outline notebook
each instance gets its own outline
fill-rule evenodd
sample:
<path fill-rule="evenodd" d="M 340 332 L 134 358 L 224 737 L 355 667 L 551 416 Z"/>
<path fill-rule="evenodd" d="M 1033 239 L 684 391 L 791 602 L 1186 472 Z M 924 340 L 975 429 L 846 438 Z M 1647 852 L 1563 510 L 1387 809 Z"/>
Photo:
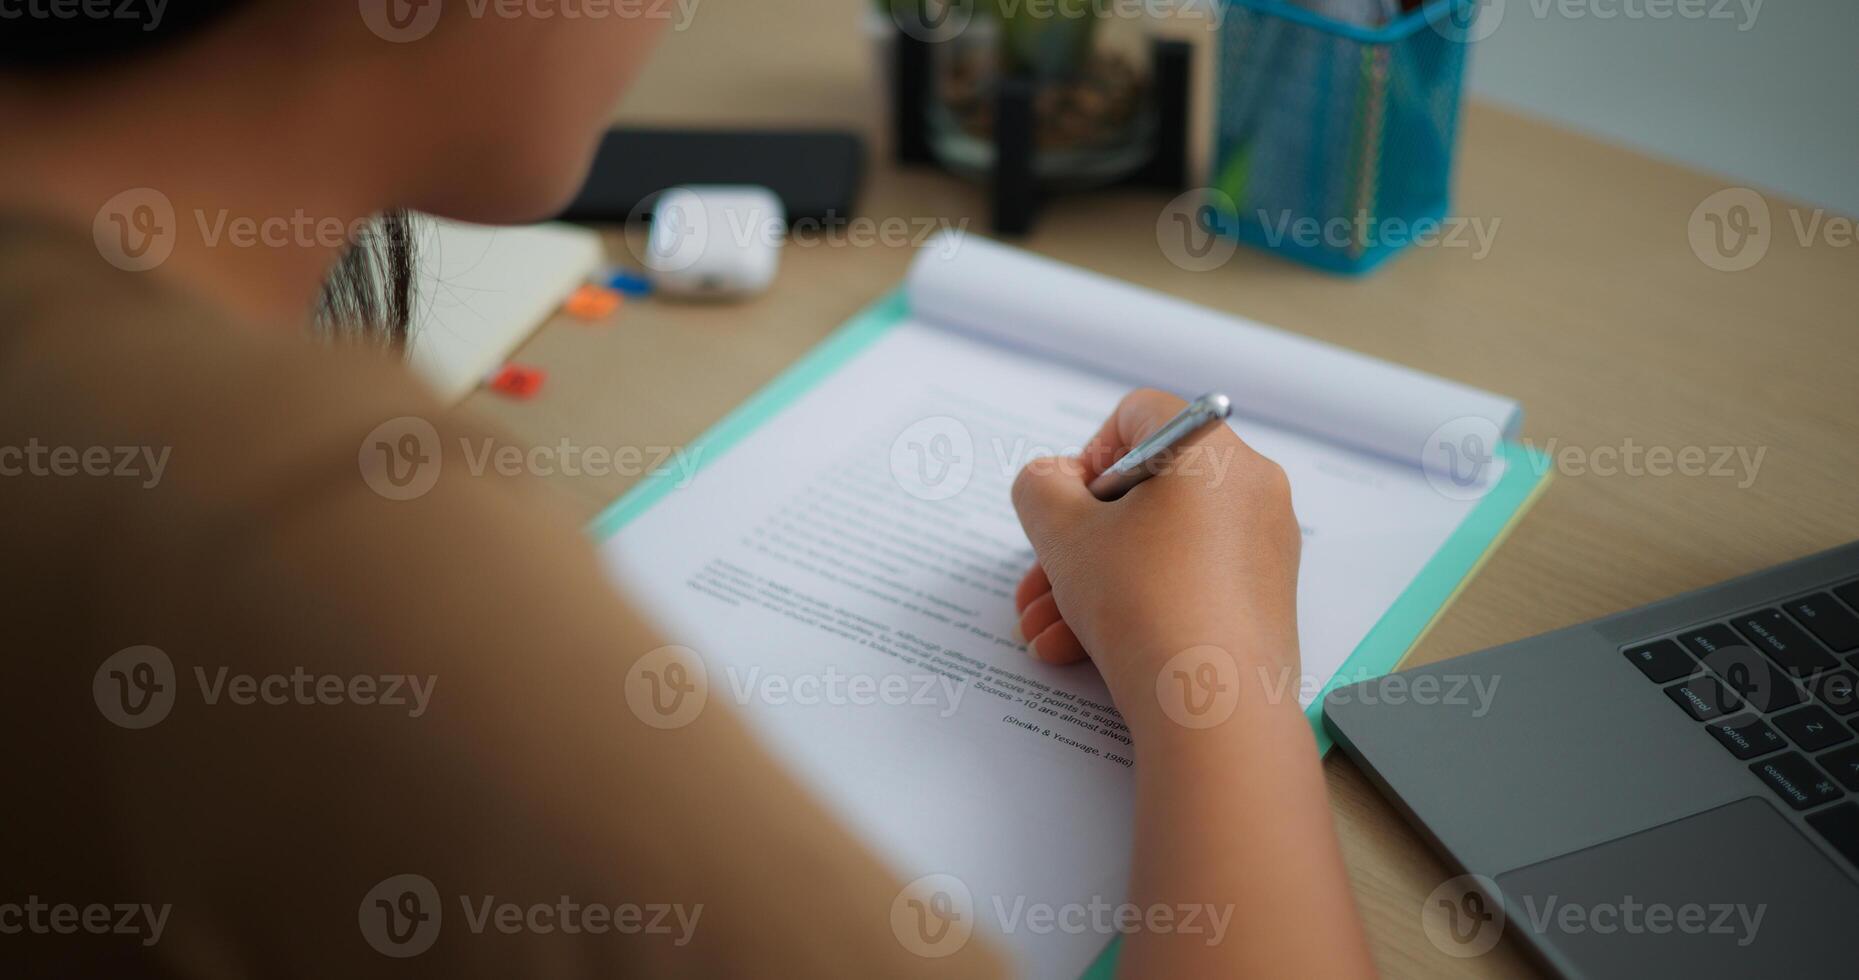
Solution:
<path fill-rule="evenodd" d="M 776 755 L 907 881 L 933 873 L 958 883 L 974 930 L 1009 951 L 1019 975 L 1075 978 L 1097 962 L 1116 932 L 1055 926 L 1039 910 L 1123 902 L 1130 854 L 1132 751 L 1107 691 L 1089 664 L 1050 668 L 1030 660 L 1014 640 L 1013 588 L 1034 557 L 1007 498 L 1014 473 L 1032 456 L 1077 450 L 1132 386 L 1158 386 L 1188 397 L 1218 389 L 1234 400 L 1233 428 L 1287 471 L 1304 538 L 1298 598 L 1304 675 L 1290 692 L 1311 712 L 1323 690 L 1390 671 L 1529 501 L 1547 468 L 1513 441 L 1521 411 L 1511 399 L 1231 316 L 994 243 L 952 233 L 925 243 L 900 290 L 876 302 L 686 450 L 697 465 L 648 477 L 593 522 L 607 572 L 670 642 L 694 651 L 709 700 L 742 713 Z"/>
<path fill-rule="evenodd" d="M 461 400 L 517 349 L 605 259 L 600 236 L 592 230 L 559 223 L 502 227 L 476 225 L 421 216 L 415 226 L 421 234 L 415 250 L 415 310 L 408 357 L 414 372 L 447 403 Z"/>

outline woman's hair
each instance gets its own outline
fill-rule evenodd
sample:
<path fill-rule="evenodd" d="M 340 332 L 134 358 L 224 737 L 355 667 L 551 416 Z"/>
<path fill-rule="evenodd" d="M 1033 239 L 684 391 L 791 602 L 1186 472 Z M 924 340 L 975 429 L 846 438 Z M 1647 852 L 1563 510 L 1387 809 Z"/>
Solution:
<path fill-rule="evenodd" d="M 18 11 L 20 16 L 0 20 L 0 73 L 30 73 L 43 76 L 127 62 L 184 41 L 239 10 L 270 0 L 111 0 L 106 3 L 59 5 L 43 4 Z M 399 346 L 405 342 L 411 317 L 413 253 L 410 218 L 397 210 L 378 217 L 374 233 L 348 248 L 329 275 L 315 312 L 318 322 L 335 337 L 377 341 Z"/>
<path fill-rule="evenodd" d="M 316 311 L 317 321 L 334 336 L 347 339 L 380 341 L 399 348 L 406 344 L 412 316 L 413 268 L 412 220 L 406 211 L 393 211 L 377 217 L 374 233 L 349 247 L 326 280 Z"/>
<path fill-rule="evenodd" d="M 108 3 L 89 3 L 21 5 L 17 15 L 6 19 L 4 31 L 0 31 L 0 69 L 33 68 L 82 68 L 146 53 L 187 36 L 256 0 L 182 0 L 176 4 L 151 0 L 112 0 Z"/>

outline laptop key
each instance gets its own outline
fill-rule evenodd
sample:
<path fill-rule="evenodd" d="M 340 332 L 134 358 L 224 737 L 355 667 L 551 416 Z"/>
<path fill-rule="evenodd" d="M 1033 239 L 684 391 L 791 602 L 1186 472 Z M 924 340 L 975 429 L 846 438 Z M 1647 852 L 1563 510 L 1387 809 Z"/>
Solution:
<path fill-rule="evenodd" d="M 1733 646 L 1746 646 L 1745 642 L 1727 626 L 1722 624 L 1713 624 L 1680 634 L 1678 639 L 1681 645 L 1695 656 L 1701 659 L 1723 648 Z"/>
<path fill-rule="evenodd" d="M 1768 609 L 1738 617 L 1732 625 L 1754 645 L 1790 673 L 1798 677 L 1808 676 L 1818 671 L 1838 666 L 1838 662 L 1804 631 L 1776 609 Z"/>
<path fill-rule="evenodd" d="M 1846 788 L 1859 793 L 1859 744 L 1842 748 L 1817 757 L 1817 761 L 1823 769 L 1831 774 Z"/>
<path fill-rule="evenodd" d="M 1715 679 L 1707 676 L 1701 676 L 1664 689 L 1667 695 L 1696 721 L 1708 721 L 1740 708 L 1742 703 L 1739 698 Z"/>
<path fill-rule="evenodd" d="M 1840 798 L 1845 794 L 1834 781 L 1823 774 L 1802 756 L 1791 752 L 1761 760 L 1751 765 L 1749 770 L 1759 777 L 1784 801 L 1796 810 L 1805 810 Z"/>
<path fill-rule="evenodd" d="M 1848 803 L 1808 816 L 1807 823 L 1851 863 L 1859 867 L 1859 804 Z"/>
<path fill-rule="evenodd" d="M 1624 654 L 1654 683 L 1664 684 L 1697 672 L 1695 660 L 1671 640 L 1661 640 L 1628 649 Z"/>
<path fill-rule="evenodd" d="M 1816 752 L 1853 739 L 1852 733 L 1823 708 L 1817 705 L 1810 705 L 1777 716 L 1773 719 L 1777 728 L 1792 741 L 1808 752 Z"/>
<path fill-rule="evenodd" d="M 1859 611 L 1859 580 L 1832 589 L 1832 592 L 1854 610 Z"/>
<path fill-rule="evenodd" d="M 1793 680 L 1782 670 L 1750 646 L 1738 644 L 1719 648 L 1702 658 L 1704 666 L 1724 680 L 1757 711 L 1771 712 L 1791 707 L 1803 702 L 1805 698 Z"/>
<path fill-rule="evenodd" d="M 1849 715 L 1859 711 L 1859 675 L 1850 670 L 1836 670 L 1817 675 L 1809 680 L 1808 685 L 1817 699 L 1836 714 Z"/>
<path fill-rule="evenodd" d="M 1859 650 L 1859 617 L 1826 593 L 1817 593 L 1784 604 L 1784 609 L 1830 649 L 1837 653 Z"/>
<path fill-rule="evenodd" d="M 1759 717 L 1752 714 L 1742 714 L 1735 717 L 1722 719 L 1709 723 L 1706 727 L 1715 738 L 1739 759 L 1746 760 L 1787 747 L 1787 741 Z"/>

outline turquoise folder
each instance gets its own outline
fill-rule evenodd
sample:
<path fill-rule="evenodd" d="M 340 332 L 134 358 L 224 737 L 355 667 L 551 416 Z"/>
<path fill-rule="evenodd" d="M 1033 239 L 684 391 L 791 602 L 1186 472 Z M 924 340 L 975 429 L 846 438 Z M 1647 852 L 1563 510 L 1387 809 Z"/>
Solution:
<path fill-rule="evenodd" d="M 1540 452 L 1510 441 L 1498 451 L 1507 464 L 1502 479 L 1486 494 L 1375 625 L 1321 692 L 1392 671 L 1419 641 L 1547 484 L 1548 464 Z M 719 457 L 906 318 L 910 308 L 902 290 L 892 292 L 859 313 L 698 438 L 687 453 L 702 466 Z M 662 469 L 650 474 L 591 521 L 589 531 L 596 540 L 605 540 L 673 490 L 677 475 Z M 1087 980 L 1109 980 L 1113 975 L 1118 942 L 1112 941 L 1084 975 Z M 1321 753 L 1327 753 L 1332 743 L 1321 723 L 1321 694 L 1307 710 Z"/>

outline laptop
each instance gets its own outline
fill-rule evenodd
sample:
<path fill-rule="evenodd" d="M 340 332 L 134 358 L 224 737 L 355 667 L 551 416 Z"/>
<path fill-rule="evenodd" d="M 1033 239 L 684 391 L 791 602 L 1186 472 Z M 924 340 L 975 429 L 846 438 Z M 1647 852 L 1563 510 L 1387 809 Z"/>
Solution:
<path fill-rule="evenodd" d="M 1429 939 L 1451 956 L 1477 955 L 1506 935 L 1518 937 L 1552 972 L 1571 977 L 1853 976 L 1859 969 L 1859 563 L 1858 542 L 1738 579 L 1585 624 L 1335 690 L 1324 701 L 1324 722 L 1332 737 L 1458 873 L 1417 910 Z"/>

